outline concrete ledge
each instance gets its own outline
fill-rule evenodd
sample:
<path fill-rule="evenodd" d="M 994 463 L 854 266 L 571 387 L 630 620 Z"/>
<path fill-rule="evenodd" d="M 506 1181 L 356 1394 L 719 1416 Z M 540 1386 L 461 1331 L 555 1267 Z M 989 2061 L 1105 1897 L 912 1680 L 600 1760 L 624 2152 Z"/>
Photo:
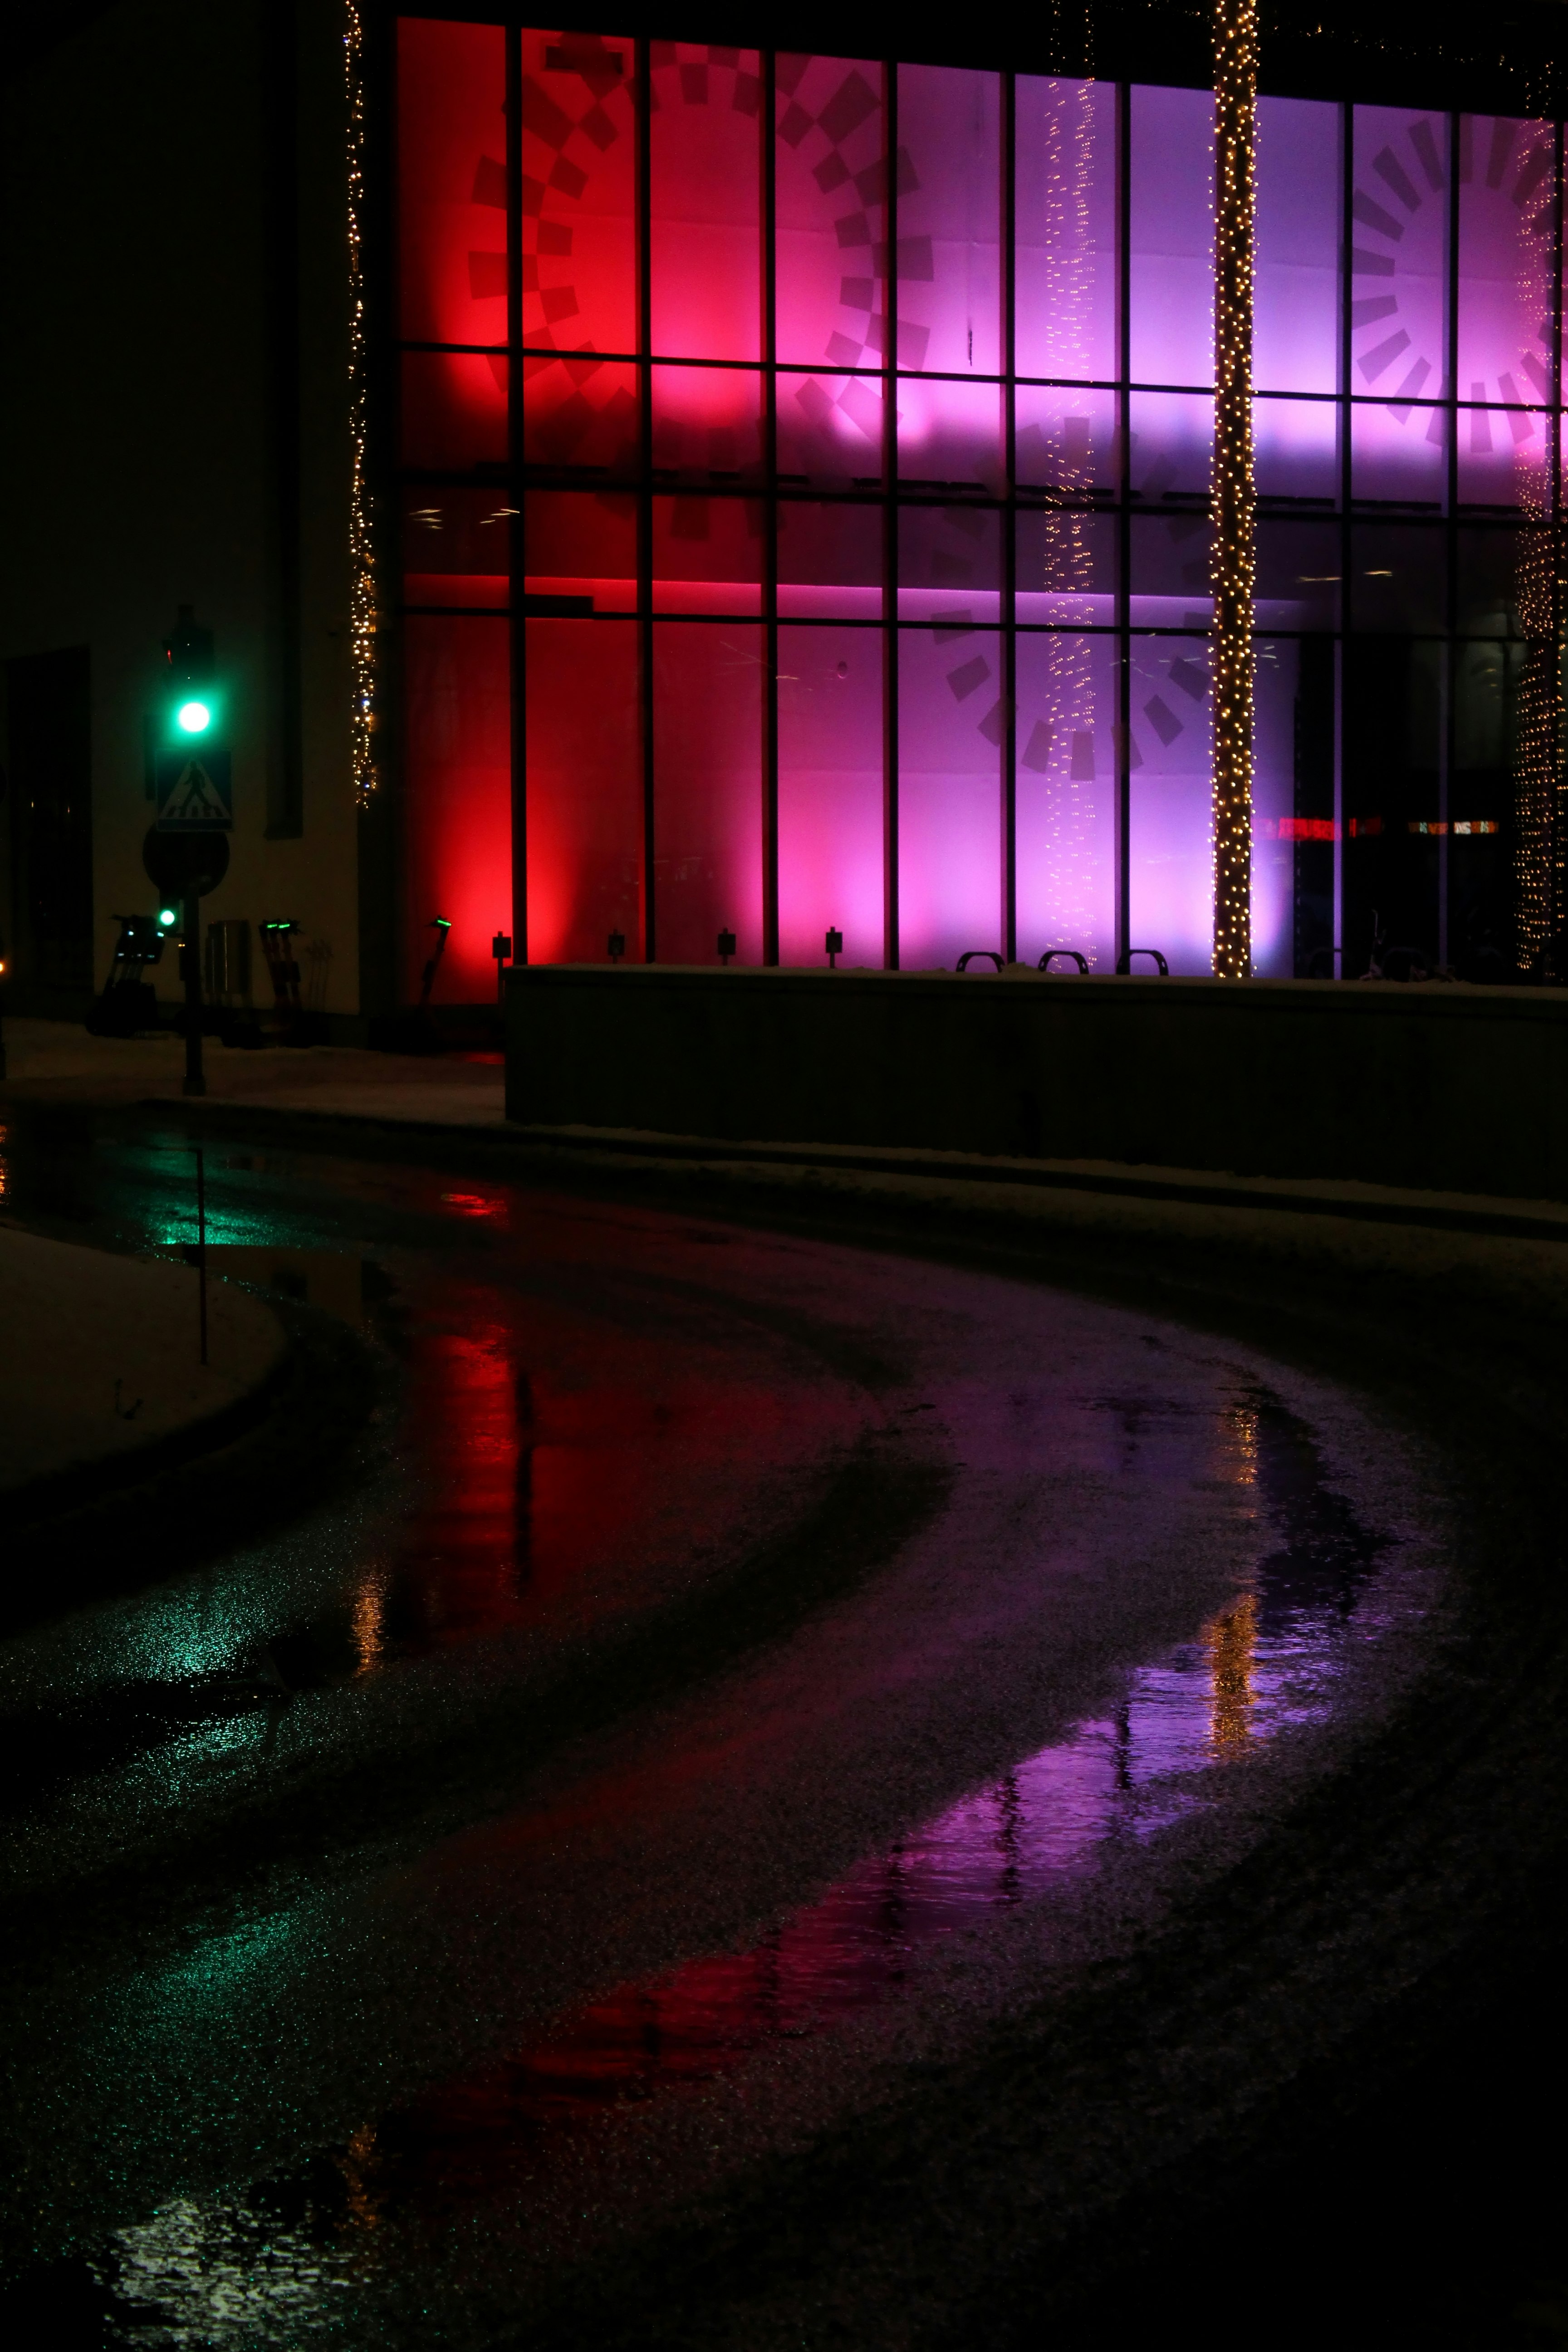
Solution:
<path fill-rule="evenodd" d="M 1347 1181 L 1495 1198 L 1568 1201 L 1568 993 L 1551 990 L 1053 976 L 753 971 L 674 967 L 528 966 L 508 978 L 507 1116 L 530 1128 L 578 1126 L 794 1145 L 900 1148 L 1285 1178 Z"/>
<path fill-rule="evenodd" d="M 135 1475 L 142 1456 L 211 1423 L 220 1426 L 280 1368 L 288 1343 L 281 1323 L 263 1302 L 220 1281 L 208 1282 L 209 1364 L 199 1362 L 197 1278 L 194 1268 L 123 1257 L 0 1227 L 0 1327 L 6 1338 L 0 1361 L 0 1495 L 9 1506 L 53 1484 L 87 1486 L 89 1473 Z"/>

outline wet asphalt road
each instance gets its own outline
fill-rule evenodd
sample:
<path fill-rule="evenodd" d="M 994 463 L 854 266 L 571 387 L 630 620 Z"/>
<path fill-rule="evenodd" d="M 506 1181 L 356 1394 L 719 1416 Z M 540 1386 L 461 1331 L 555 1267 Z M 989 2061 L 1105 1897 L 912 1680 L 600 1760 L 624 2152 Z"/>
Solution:
<path fill-rule="evenodd" d="M 1379 1729 L 1437 1638 L 1452 1547 L 1442 1479 L 1421 1445 L 1365 1402 L 1234 1342 L 1036 1283 L 658 1208 L 312 1154 L 208 1147 L 214 1258 L 361 1333 L 379 1398 L 339 1493 L 168 1580 L 16 1633 L 0 1653 L 8 2191 L 1 2245 L 14 2295 L 53 2298 L 63 2342 L 473 2346 L 549 2339 L 574 2284 L 900 2097 L 1121 1961 Z M 130 1250 L 180 1248 L 190 1237 L 190 1149 L 177 1128 L 22 1118 L 7 1138 L 7 1208 L 34 1227 Z M 871 2343 L 870 2332 L 784 2284 L 714 2342 Z M 918 2306 L 873 2340 L 924 2341 Z M 668 2341 L 697 2341 L 693 2314 L 670 2305 Z"/>

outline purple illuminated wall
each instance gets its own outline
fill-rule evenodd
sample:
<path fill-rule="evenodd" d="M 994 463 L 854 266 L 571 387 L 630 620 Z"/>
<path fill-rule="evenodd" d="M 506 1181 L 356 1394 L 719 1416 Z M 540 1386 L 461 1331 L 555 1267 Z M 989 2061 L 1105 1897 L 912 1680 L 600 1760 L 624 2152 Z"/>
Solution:
<path fill-rule="evenodd" d="M 834 928 L 850 964 L 951 965 L 968 948 L 1027 959 L 1071 947 L 1103 971 L 1126 947 L 1159 948 L 1177 972 L 1210 969 L 1208 498 L 1212 433 L 1212 102 L 1205 92 L 407 19 L 399 32 L 405 607 L 409 616 L 408 971 L 435 880 L 473 904 L 448 953 L 449 993 L 479 992 L 490 926 L 516 929 L 535 960 L 626 954 L 710 962 L 727 930 L 741 961 L 817 962 Z M 1470 846 L 1507 817 L 1509 724 L 1479 710 L 1518 671 L 1466 642 L 1519 636 L 1519 568 L 1556 499 L 1557 130 L 1485 118 L 1444 115 L 1265 97 L 1259 104 L 1255 425 L 1259 504 L 1253 939 L 1259 972 L 1305 971 L 1377 906 L 1436 945 L 1485 884 Z M 1453 705 L 1447 733 L 1367 699 L 1396 670 Z M 1373 635 L 1413 648 L 1380 665 L 1336 650 Z M 523 308 L 514 321 L 506 289 L 516 252 Z M 511 808 L 524 815 L 512 905 Z M 1455 747 L 1503 745 L 1487 765 Z"/>

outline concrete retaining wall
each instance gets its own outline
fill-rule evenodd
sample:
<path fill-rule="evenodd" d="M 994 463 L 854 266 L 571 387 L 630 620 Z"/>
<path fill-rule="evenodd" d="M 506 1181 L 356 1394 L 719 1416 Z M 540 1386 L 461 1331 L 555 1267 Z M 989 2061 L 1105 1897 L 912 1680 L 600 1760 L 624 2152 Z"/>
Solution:
<path fill-rule="evenodd" d="M 1568 992 L 1432 984 L 1271 982 L 649 967 L 530 966 L 508 980 L 508 1115 L 512 1120 L 755 1140 L 910 1146 L 1291 1176 L 1338 1177 L 1460 1192 L 1568 1200 Z"/>

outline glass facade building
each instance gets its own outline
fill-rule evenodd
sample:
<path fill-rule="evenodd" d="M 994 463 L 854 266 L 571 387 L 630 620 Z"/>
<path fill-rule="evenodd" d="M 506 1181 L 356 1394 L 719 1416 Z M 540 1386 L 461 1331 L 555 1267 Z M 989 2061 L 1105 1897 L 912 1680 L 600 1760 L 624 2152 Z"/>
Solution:
<path fill-rule="evenodd" d="M 1103 972 L 1128 949 L 1159 949 L 1175 973 L 1209 971 L 1212 913 L 1207 634 L 1213 360 L 1213 98 L 1204 90 L 406 17 L 396 40 L 397 425 L 402 669 L 402 895 L 410 989 L 434 914 L 451 918 L 452 994 L 492 995 L 491 933 L 509 930 L 527 961 L 713 961 L 821 963 L 830 929 L 847 965 L 951 968 L 967 949 L 1029 961 L 1067 947 Z M 1560 762 L 1561 128 L 1540 121 L 1265 95 L 1258 112 L 1255 433 L 1258 501 L 1253 930 L 1256 971 L 1287 977 L 1364 970 L 1375 933 L 1468 971 L 1519 955 L 1533 817 Z"/>

